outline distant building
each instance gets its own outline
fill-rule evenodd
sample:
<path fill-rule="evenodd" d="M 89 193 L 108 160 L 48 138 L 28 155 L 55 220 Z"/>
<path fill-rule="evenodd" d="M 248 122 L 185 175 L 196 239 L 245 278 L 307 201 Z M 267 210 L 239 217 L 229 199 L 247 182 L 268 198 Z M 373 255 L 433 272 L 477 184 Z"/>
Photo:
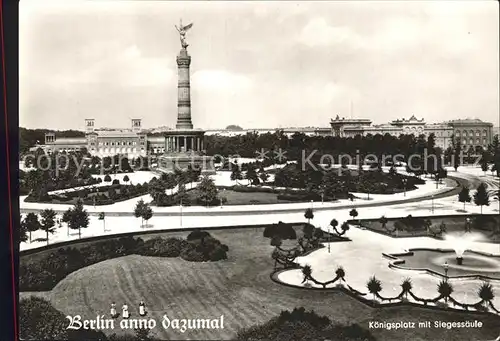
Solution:
<path fill-rule="evenodd" d="M 251 133 L 261 134 L 272 133 L 280 129 L 285 135 L 290 136 L 296 133 L 302 133 L 309 136 L 324 136 L 353 137 L 357 135 L 365 136 L 369 134 L 388 134 L 395 136 L 409 134 L 429 136 L 432 132 L 435 136 L 436 146 L 445 149 L 451 145 L 452 136 L 460 137 L 463 150 L 469 150 L 471 146 L 475 150 L 479 147 L 485 148 L 491 143 L 493 136 L 499 133 L 499 128 L 493 128 L 493 124 L 476 119 L 460 119 L 439 123 L 426 123 L 424 119 L 417 119 L 414 115 L 407 119 L 398 119 L 386 124 L 372 125 L 372 121 L 368 119 L 358 119 L 342 118 L 338 117 L 330 121 L 330 127 L 302 127 L 276 128 L 257 128 L 240 130 L 214 129 L 205 131 L 205 135 L 236 136 Z M 86 118 L 85 123 L 86 136 L 79 138 L 57 138 L 56 133 L 46 133 L 45 138 L 45 144 L 30 148 L 33 150 L 40 147 L 48 152 L 61 151 L 75 151 L 86 148 L 90 154 L 101 157 L 119 154 L 125 154 L 132 158 L 149 154 L 160 155 L 164 153 L 166 144 L 165 135 L 175 131 L 166 127 L 147 130 L 142 129 L 140 119 L 133 119 L 129 129 L 94 128 L 95 120 Z"/>
<path fill-rule="evenodd" d="M 460 137 L 463 149 L 466 150 L 472 147 L 475 151 L 478 147 L 486 148 L 491 143 L 493 136 L 493 124 L 476 119 L 460 119 L 439 123 L 427 124 L 424 119 L 418 119 L 413 115 L 408 119 L 397 119 L 387 124 L 371 125 L 371 121 L 367 119 L 346 119 L 337 117 L 330 122 L 332 133 L 334 136 L 345 137 L 352 137 L 357 135 L 380 134 L 384 135 L 389 134 L 395 136 L 412 134 L 416 136 L 423 135 L 428 136 L 434 133 L 436 146 L 445 149 L 452 144 L 452 136 Z"/>
<path fill-rule="evenodd" d="M 127 129 L 95 129 L 95 119 L 85 119 L 85 130 L 86 136 L 82 138 L 58 138 L 54 132 L 45 134 L 45 144 L 40 147 L 49 153 L 57 151 L 62 152 L 78 151 L 85 147 L 91 155 L 100 157 L 111 156 L 118 154 L 126 155 L 130 158 L 135 158 L 139 156 L 146 156 L 148 152 L 147 134 L 141 130 L 141 119 L 131 119 L 131 128 Z"/>

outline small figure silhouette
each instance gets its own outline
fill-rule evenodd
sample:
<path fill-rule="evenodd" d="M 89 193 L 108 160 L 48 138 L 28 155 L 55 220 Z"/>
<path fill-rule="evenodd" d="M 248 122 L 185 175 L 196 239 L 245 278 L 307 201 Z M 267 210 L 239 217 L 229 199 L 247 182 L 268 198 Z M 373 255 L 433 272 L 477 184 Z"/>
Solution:
<path fill-rule="evenodd" d="M 110 314 L 112 318 L 116 318 L 118 314 L 117 313 L 116 308 L 116 304 L 113 302 L 112 301 L 110 312 Z"/>
<path fill-rule="evenodd" d="M 122 316 L 124 319 L 128 319 L 129 318 L 129 314 L 128 307 L 125 303 L 122 307 Z"/>
<path fill-rule="evenodd" d="M 142 300 L 139 305 L 139 313 L 141 316 L 145 316 L 147 314 L 144 302 Z"/>

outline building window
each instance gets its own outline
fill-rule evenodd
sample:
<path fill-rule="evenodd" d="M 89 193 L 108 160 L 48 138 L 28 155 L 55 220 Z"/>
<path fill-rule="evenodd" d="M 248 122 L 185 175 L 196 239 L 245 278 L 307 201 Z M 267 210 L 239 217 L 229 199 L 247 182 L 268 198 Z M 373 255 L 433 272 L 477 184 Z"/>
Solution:
<path fill-rule="evenodd" d="M 464 147 L 465 146 L 467 142 L 464 138 L 463 143 Z"/>
<path fill-rule="evenodd" d="M 476 130 L 476 137 L 479 137 L 480 135 L 480 131 L 478 130 Z"/>
<path fill-rule="evenodd" d="M 480 140 L 478 137 L 476 140 L 476 144 L 480 144 Z"/>
<path fill-rule="evenodd" d="M 458 136 L 462 135 L 461 134 L 461 133 L 458 129 L 456 132 L 457 137 Z"/>
<path fill-rule="evenodd" d="M 484 145 L 488 144 L 486 142 L 486 140 L 487 139 L 483 138 L 483 145 Z"/>
<path fill-rule="evenodd" d="M 483 136 L 487 136 L 487 130 L 483 130 Z"/>
<path fill-rule="evenodd" d="M 470 144 L 473 145 L 473 139 L 470 139 Z"/>

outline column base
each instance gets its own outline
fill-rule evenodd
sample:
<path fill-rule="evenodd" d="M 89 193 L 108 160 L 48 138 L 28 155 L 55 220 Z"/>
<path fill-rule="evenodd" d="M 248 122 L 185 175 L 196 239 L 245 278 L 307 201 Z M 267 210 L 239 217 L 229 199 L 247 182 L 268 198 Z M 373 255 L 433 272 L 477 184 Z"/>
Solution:
<path fill-rule="evenodd" d="M 201 170 L 201 173 L 205 175 L 215 174 L 214 158 L 210 156 L 201 155 L 185 153 L 177 153 L 173 154 L 167 154 L 163 155 L 158 158 L 158 170 L 164 173 L 172 173 L 178 170 L 182 171 L 186 171 L 190 168 L 196 170 Z"/>

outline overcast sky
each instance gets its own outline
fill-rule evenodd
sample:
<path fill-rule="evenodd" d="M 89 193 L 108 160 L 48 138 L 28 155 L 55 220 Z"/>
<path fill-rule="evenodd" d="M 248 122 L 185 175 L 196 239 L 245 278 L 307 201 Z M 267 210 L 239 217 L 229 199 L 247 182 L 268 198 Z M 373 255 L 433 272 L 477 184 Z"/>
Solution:
<path fill-rule="evenodd" d="M 446 1 L 328 2 L 246 2 L 96 1 L 79 2 L 68 0 L 59 3 L 36 0 L 20 0 L 20 125 L 28 128 L 83 129 L 83 118 L 96 118 L 96 126 L 129 127 L 130 118 L 143 118 L 143 127 L 175 126 L 177 110 L 177 67 L 175 58 L 180 49 L 179 36 L 174 26 L 182 16 L 184 24 L 195 23 L 187 35 L 188 51 L 192 57 L 191 72 L 192 121 L 196 128 L 214 129 L 237 123 L 245 128 L 301 126 L 328 126 L 329 120 L 337 115 L 372 119 L 377 124 L 413 115 L 431 122 L 470 117 L 492 122 L 498 127 L 499 113 L 499 14 L 497 1 L 453 2 Z"/>

